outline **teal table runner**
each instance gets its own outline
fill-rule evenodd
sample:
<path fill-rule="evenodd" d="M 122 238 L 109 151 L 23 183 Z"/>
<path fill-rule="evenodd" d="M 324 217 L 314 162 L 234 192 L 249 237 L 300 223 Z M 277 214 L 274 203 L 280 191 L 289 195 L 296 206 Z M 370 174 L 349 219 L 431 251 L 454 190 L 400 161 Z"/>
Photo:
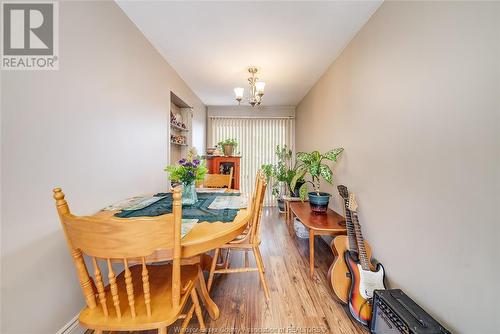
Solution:
<path fill-rule="evenodd" d="M 213 222 L 217 221 L 226 222 L 232 222 L 236 216 L 239 210 L 235 209 L 208 209 L 208 206 L 219 196 L 239 196 L 239 193 L 197 193 L 198 201 L 192 205 L 183 205 L 182 218 L 185 219 L 198 219 L 201 223 L 202 221 Z M 172 211 L 172 204 L 173 202 L 172 193 L 159 193 L 153 196 L 156 197 L 165 197 L 141 209 L 135 210 L 123 210 L 115 214 L 116 217 L 125 218 L 152 216 L 157 216 L 173 212 Z"/>

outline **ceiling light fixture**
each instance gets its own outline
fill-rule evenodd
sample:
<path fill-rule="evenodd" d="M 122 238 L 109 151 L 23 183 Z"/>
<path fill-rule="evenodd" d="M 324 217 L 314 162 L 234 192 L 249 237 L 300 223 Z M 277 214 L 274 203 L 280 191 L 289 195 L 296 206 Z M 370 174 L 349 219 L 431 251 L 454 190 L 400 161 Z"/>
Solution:
<path fill-rule="evenodd" d="M 258 106 L 261 104 L 264 93 L 265 86 L 265 82 L 261 81 L 257 81 L 260 79 L 256 75 L 259 70 L 255 67 L 249 67 L 248 72 L 250 73 L 250 77 L 248 79 L 250 86 L 250 92 L 251 96 L 248 99 L 248 103 L 253 107 Z M 234 88 L 235 98 L 238 102 L 239 105 L 243 99 L 244 95 L 244 88 L 240 87 L 236 87 L 238 88 Z"/>

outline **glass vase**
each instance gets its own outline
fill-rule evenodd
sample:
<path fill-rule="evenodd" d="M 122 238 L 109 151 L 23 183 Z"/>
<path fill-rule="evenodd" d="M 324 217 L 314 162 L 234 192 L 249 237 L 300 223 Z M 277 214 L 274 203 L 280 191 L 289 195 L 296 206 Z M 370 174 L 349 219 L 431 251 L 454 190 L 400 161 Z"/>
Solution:
<path fill-rule="evenodd" d="M 197 195 L 195 187 L 195 182 L 190 182 L 192 183 L 183 183 L 182 200 L 182 204 L 185 205 L 192 205 L 197 202 Z"/>

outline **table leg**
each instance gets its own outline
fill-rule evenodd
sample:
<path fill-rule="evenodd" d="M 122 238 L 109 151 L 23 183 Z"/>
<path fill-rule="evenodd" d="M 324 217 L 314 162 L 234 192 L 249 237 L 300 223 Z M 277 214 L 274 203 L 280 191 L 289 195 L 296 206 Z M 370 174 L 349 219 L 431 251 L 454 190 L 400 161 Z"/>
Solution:
<path fill-rule="evenodd" d="M 314 237 L 315 235 L 313 230 L 311 228 L 309 231 L 309 244 L 310 260 L 309 258 L 310 266 L 310 277 L 313 278 L 314 276 Z"/>
<path fill-rule="evenodd" d="M 197 290 L 205 307 L 211 318 L 211 319 L 216 320 L 219 318 L 219 309 L 217 305 L 216 305 L 209 295 L 206 285 L 205 280 L 205 278 L 202 271 L 200 270 L 198 274 Z"/>

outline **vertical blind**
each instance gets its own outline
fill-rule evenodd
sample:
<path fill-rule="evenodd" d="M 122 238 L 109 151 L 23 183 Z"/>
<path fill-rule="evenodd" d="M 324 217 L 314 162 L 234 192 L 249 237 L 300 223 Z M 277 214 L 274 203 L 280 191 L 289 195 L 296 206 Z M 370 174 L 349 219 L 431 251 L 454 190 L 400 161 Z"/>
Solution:
<path fill-rule="evenodd" d="M 235 151 L 241 154 L 240 177 L 240 191 L 250 194 L 253 190 L 256 174 L 263 164 L 272 163 L 276 163 L 277 159 L 275 155 L 275 150 L 277 145 L 286 145 L 293 149 L 293 142 L 294 122 L 294 118 L 239 118 L 211 117 L 211 134 L 212 146 L 223 140 L 230 138 L 235 138 L 238 142 L 238 146 Z M 272 184 L 268 184 L 268 187 L 264 201 L 264 205 L 275 205 L 275 201 L 272 198 L 271 192 Z"/>

